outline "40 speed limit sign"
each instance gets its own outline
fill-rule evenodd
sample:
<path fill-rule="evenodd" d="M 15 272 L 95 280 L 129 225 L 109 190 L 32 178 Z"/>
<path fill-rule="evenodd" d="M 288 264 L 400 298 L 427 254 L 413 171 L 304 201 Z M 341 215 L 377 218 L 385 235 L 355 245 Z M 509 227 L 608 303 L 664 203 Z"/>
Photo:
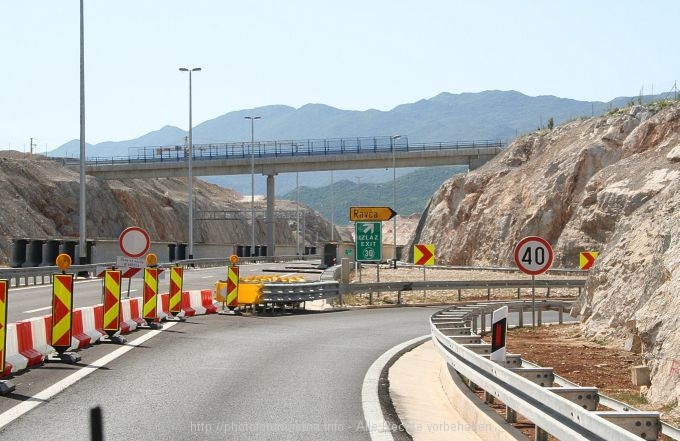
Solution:
<path fill-rule="evenodd" d="M 542 274 L 550 268 L 553 260 L 553 250 L 549 243 L 543 238 L 536 236 L 529 236 L 522 239 L 516 246 L 514 250 L 514 259 L 516 264 L 521 271 L 527 274 L 532 275 Z"/>

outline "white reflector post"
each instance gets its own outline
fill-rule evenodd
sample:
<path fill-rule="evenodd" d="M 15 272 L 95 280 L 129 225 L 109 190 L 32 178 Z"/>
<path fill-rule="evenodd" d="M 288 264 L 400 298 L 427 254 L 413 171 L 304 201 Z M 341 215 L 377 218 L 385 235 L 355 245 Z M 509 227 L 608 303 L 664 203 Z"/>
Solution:
<path fill-rule="evenodd" d="M 492 345 L 490 359 L 493 361 L 505 362 L 506 352 L 506 338 L 508 307 L 504 306 L 492 312 L 492 337 L 491 335 Z"/>

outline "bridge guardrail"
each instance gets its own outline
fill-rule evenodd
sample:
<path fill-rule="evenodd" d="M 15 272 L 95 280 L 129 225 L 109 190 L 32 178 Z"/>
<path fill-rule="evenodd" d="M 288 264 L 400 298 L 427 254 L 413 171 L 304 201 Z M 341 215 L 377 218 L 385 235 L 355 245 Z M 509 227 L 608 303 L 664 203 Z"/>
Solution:
<path fill-rule="evenodd" d="M 458 323 L 464 327 L 479 315 L 483 317 L 500 306 L 509 305 L 509 312 L 522 313 L 523 309 L 512 308 L 519 302 L 497 302 L 476 305 L 471 304 L 458 309 L 454 307 L 439 311 L 430 317 L 430 324 L 433 343 L 448 365 L 472 383 L 482 388 L 487 397 L 496 398 L 506 405 L 506 419 L 517 412 L 535 424 L 537 429 L 536 439 L 547 439 L 547 432 L 560 439 L 581 440 L 625 440 L 656 439 L 657 428 L 653 422 L 658 422 L 659 412 L 592 412 L 555 391 L 561 388 L 545 387 L 517 374 L 522 369 L 510 369 L 481 355 L 479 349 L 470 344 L 455 342 L 458 337 L 446 335 L 443 331 Z M 569 306 L 567 302 L 544 301 L 538 306 L 543 310 L 557 309 L 562 310 Z M 647 424 L 637 424 L 644 420 Z M 463 329 L 471 330 L 471 326 Z"/>
<path fill-rule="evenodd" d="M 500 140 L 448 141 L 441 142 L 409 143 L 406 137 L 397 138 L 381 137 L 295 140 L 221 143 L 201 144 L 193 144 L 192 160 L 235 159 L 246 159 L 252 156 L 259 158 L 296 156 L 330 155 L 352 153 L 416 152 L 450 150 L 476 150 L 480 153 L 488 149 L 500 150 L 507 144 Z M 85 163 L 90 166 L 107 165 L 127 163 L 172 162 L 185 161 L 188 157 L 185 146 L 146 146 L 144 147 L 130 147 L 128 156 L 104 157 L 89 157 Z M 79 165 L 78 158 L 61 158 L 64 165 Z"/>

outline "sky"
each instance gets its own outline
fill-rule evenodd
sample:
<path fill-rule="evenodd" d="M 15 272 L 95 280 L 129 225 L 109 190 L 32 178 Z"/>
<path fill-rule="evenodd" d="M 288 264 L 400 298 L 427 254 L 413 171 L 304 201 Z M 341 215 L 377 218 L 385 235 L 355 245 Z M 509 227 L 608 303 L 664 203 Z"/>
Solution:
<path fill-rule="evenodd" d="M 608 101 L 619 96 L 669 92 L 680 78 L 680 65 L 675 27 L 680 16 L 680 2 L 676 0 L 555 0 L 551 1 L 443 0 L 285 0 L 231 1 L 219 0 L 84 0 L 86 141 L 91 144 L 132 139 L 169 125 L 189 130 L 189 77 L 179 67 L 202 67 L 192 75 L 193 126 L 232 111 L 277 104 L 300 107 L 308 103 L 320 103 L 347 110 L 389 110 L 399 105 L 433 97 L 442 92 L 458 93 L 513 89 L 530 96 L 547 95 L 590 101 Z M 80 136 L 80 41 L 78 0 L 0 0 L 0 148 L 29 152 L 32 137 L 36 153 L 46 152 Z"/>

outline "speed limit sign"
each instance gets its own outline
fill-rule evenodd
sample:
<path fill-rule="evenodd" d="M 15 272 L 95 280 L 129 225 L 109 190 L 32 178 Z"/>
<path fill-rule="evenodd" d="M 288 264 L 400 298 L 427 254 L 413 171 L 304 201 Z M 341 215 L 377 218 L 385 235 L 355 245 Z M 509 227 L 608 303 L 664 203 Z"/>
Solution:
<path fill-rule="evenodd" d="M 542 274 L 550 268 L 553 260 L 553 251 L 549 243 L 543 238 L 536 236 L 528 236 L 521 240 L 516 246 L 514 250 L 514 259 L 516 264 L 521 271 L 527 274 L 532 275 Z"/>

